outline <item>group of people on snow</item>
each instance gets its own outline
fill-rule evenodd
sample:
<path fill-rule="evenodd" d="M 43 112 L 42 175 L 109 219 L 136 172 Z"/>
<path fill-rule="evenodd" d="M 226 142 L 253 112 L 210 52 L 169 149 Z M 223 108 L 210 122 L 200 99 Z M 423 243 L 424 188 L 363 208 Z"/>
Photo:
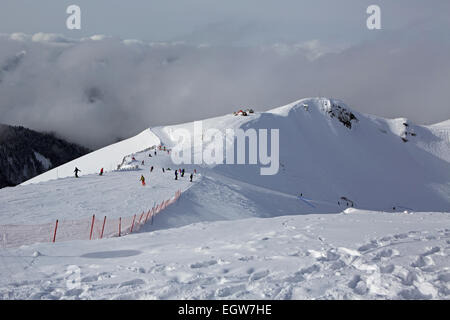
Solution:
<path fill-rule="evenodd" d="M 178 180 L 178 175 L 179 175 L 184 178 L 185 173 L 185 169 L 179 169 L 175 170 L 175 180 Z M 142 186 L 145 186 L 146 184 L 144 175 L 142 174 L 139 180 L 141 181 Z M 170 149 L 168 149 L 164 146 L 158 146 L 159 150 L 164 151 L 168 151 L 166 152 L 170 153 Z M 190 174 L 189 179 L 190 177 L 190 182 L 193 182 L 193 178 L 197 171 L 198 170 L 194 169 L 194 172 Z M 77 178 L 79 178 L 78 173 L 82 171 L 76 167 L 74 171 L 76 179 Z M 162 166 L 162 171 L 164 174 L 166 170 L 171 171 L 171 167 L 166 169 Z M 104 172 L 104 168 L 101 168 L 99 175 L 102 176 Z M 150 173 L 152 173 L 154 169 L 154 166 L 150 166 Z M 135 157 L 133 155 L 132 157 L 132 161 L 137 161 Z M 153 152 L 154 156 L 158 155 L 156 150 Z M 140 163 L 144 166 L 145 162 L 143 159 Z M 149 157 L 153 157 L 151 153 L 149 153 Z"/>

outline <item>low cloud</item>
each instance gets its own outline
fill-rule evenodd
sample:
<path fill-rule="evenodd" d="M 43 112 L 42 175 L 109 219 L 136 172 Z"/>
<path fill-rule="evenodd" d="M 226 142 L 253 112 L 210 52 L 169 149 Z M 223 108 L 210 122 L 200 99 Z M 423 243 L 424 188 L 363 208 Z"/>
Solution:
<path fill-rule="evenodd" d="M 450 76 L 450 43 L 435 37 L 428 37 L 425 30 L 408 31 L 409 37 L 403 32 L 391 32 L 365 43 L 345 49 L 330 48 L 316 39 L 298 44 L 280 44 L 262 47 L 242 47 L 206 45 L 197 46 L 180 43 L 147 43 L 137 40 L 123 40 L 99 35 L 80 40 L 67 39 L 62 36 L 45 34 L 29 35 L 22 34 L 0 35 L 0 123 L 21 125 L 42 131 L 52 131 L 65 138 L 92 148 L 96 148 L 133 135 L 150 126 L 172 124 L 226 114 L 245 105 L 261 111 L 288 103 L 300 98 L 320 95 L 342 99 L 355 110 L 387 117 L 405 116 L 418 123 L 428 124 L 450 119 L 450 93 L 448 89 Z"/>

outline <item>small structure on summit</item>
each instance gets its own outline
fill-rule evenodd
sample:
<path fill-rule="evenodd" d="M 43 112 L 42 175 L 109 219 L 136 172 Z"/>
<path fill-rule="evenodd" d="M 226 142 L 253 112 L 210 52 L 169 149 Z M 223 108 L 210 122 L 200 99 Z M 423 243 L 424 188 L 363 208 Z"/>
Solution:
<path fill-rule="evenodd" d="M 241 109 L 238 111 L 233 112 L 233 115 L 238 116 L 248 116 L 249 114 L 253 114 L 254 112 L 254 110 L 250 108 L 246 109 Z"/>

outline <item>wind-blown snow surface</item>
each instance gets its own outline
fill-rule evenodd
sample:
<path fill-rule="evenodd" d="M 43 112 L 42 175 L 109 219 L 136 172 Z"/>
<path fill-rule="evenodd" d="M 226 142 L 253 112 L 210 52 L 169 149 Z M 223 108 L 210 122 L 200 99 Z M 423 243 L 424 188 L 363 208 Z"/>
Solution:
<path fill-rule="evenodd" d="M 417 213 L 411 214 L 357 211 L 346 214 L 288 216 L 264 219 L 254 218 L 237 221 L 193 224 L 185 227 L 131 235 L 126 237 L 103 240 L 67 242 L 26 246 L 21 248 L 0 250 L 0 298 L 9 299 L 262 299 L 450 299 L 450 293 L 450 225 L 449 215 L 445 213 Z"/>
<path fill-rule="evenodd" d="M 280 172 L 275 176 L 260 176 L 260 165 L 174 165 L 167 153 L 145 150 L 161 143 L 170 147 L 174 145 L 171 136 L 175 129 L 183 128 L 193 132 L 193 123 L 153 128 L 133 138 L 94 152 L 16 187 L 0 190 L 0 224 L 47 223 L 59 219 L 85 219 L 95 214 L 116 217 L 142 212 L 181 189 L 183 194 L 178 202 L 158 215 L 153 224 L 144 226 L 138 234 L 118 239 L 30 245 L 15 249 L 0 249 L 2 263 L 0 288 L 4 298 L 282 298 L 449 298 L 449 228 L 450 194 L 450 149 L 449 128 L 446 122 L 427 127 L 414 125 L 405 119 L 389 120 L 353 112 L 340 101 L 317 98 L 300 100 L 289 105 L 247 117 L 228 115 L 203 121 L 203 129 L 272 128 L 280 129 Z M 329 113 L 331 105 L 340 105 L 357 116 L 350 129 Z M 182 166 L 190 173 L 197 168 L 193 183 L 188 182 L 188 175 L 175 182 L 172 169 L 163 173 L 161 167 L 174 169 Z M 81 286 L 74 288 L 65 281 L 73 277 L 71 264 L 81 268 Z M 347 204 L 338 200 L 343 196 L 355 202 L 356 211 L 342 214 Z M 139 166 L 136 170 L 111 172 L 125 158 L 126 167 Z M 75 165 L 82 170 L 80 179 L 71 178 Z M 146 188 L 139 185 L 141 173 L 148 179 Z M 108 171 L 101 177 L 96 174 L 102 166 Z M 406 131 L 408 142 L 401 141 Z M 402 214 L 405 209 L 414 214 Z"/>

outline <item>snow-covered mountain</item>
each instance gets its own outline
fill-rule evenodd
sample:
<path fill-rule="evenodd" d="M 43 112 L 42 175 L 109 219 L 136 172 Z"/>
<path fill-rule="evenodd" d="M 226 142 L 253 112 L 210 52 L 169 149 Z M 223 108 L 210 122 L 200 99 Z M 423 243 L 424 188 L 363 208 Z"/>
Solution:
<path fill-rule="evenodd" d="M 406 119 L 385 119 L 355 112 L 341 101 L 324 98 L 310 98 L 268 111 L 241 116 L 227 115 L 202 121 L 203 129 L 279 129 L 279 172 L 274 175 L 260 175 L 260 165 L 174 165 L 169 154 L 154 147 L 161 145 L 171 148 L 175 146 L 174 131 L 181 128 L 198 135 L 192 123 L 151 128 L 134 137 L 93 152 L 34 178 L 17 187 L 0 190 L 0 217 L 4 224 L 32 224 L 52 222 L 56 219 L 88 219 L 93 214 L 117 218 L 147 210 L 180 189 L 184 192 L 178 202 L 157 216 L 153 224 L 144 226 L 137 235 L 91 242 L 81 241 L 25 246 L 17 249 L 5 248 L 0 257 L 6 261 L 8 256 L 30 257 L 14 262 L 21 273 L 0 283 L 0 293 L 13 292 L 13 297 L 51 298 L 115 298 L 359 298 L 448 298 L 448 259 L 450 196 L 450 142 L 448 121 L 430 126 L 415 125 Z M 73 265 L 79 269 L 79 286 L 75 289 L 66 287 L 67 267 Z M 191 184 L 187 176 L 175 181 L 172 170 L 180 167 L 196 173 Z M 38 279 L 31 286 L 29 264 L 39 269 Z M 56 269 L 56 274 L 49 287 L 47 271 Z M 75 166 L 82 170 L 79 180 L 72 177 Z M 147 186 L 142 188 L 139 181 L 141 175 L 146 176 Z M 69 249 L 75 254 L 59 259 Z M 209 145 L 200 136 L 194 142 Z M 107 172 L 101 177 L 97 174 L 102 167 Z M 11 271 L 0 269 L 1 274 Z M 24 289 L 13 290 L 15 285 Z"/>
<path fill-rule="evenodd" d="M 260 175 L 260 165 L 228 165 L 202 166 L 200 171 L 206 173 L 199 185 L 190 189 L 184 200 L 192 212 L 193 222 L 219 218 L 226 218 L 201 205 L 202 201 L 214 202 L 218 212 L 226 211 L 228 217 L 265 217 L 279 215 L 319 212 L 341 212 L 343 208 L 338 203 L 342 196 L 353 201 L 357 208 L 372 210 L 392 211 L 394 207 L 422 211 L 450 211 L 450 143 L 448 126 L 444 123 L 431 126 L 416 125 L 403 118 L 390 120 L 355 112 L 340 101 L 321 98 L 300 100 L 285 106 L 265 112 L 252 114 L 246 117 L 229 115 L 203 120 L 203 132 L 213 127 L 224 132 L 228 129 L 280 129 L 280 169 L 278 174 L 270 176 Z M 24 183 L 24 185 L 72 176 L 75 165 L 81 169 L 83 174 L 97 173 L 103 167 L 108 170 L 116 169 L 125 156 L 162 143 L 170 148 L 176 143 L 171 136 L 174 130 L 182 128 L 194 135 L 193 122 L 179 125 L 157 127 L 146 130 L 137 136 L 99 150 L 47 172 Z M 159 166 L 173 167 L 170 157 L 150 159 L 143 153 L 144 158 Z M 298 202 L 298 196 L 301 192 L 306 202 Z M 194 137 L 193 144 L 203 141 Z M 184 165 L 189 169 L 199 166 Z M 215 196 L 218 191 L 222 197 Z M 204 143 L 203 150 L 208 146 Z"/>

